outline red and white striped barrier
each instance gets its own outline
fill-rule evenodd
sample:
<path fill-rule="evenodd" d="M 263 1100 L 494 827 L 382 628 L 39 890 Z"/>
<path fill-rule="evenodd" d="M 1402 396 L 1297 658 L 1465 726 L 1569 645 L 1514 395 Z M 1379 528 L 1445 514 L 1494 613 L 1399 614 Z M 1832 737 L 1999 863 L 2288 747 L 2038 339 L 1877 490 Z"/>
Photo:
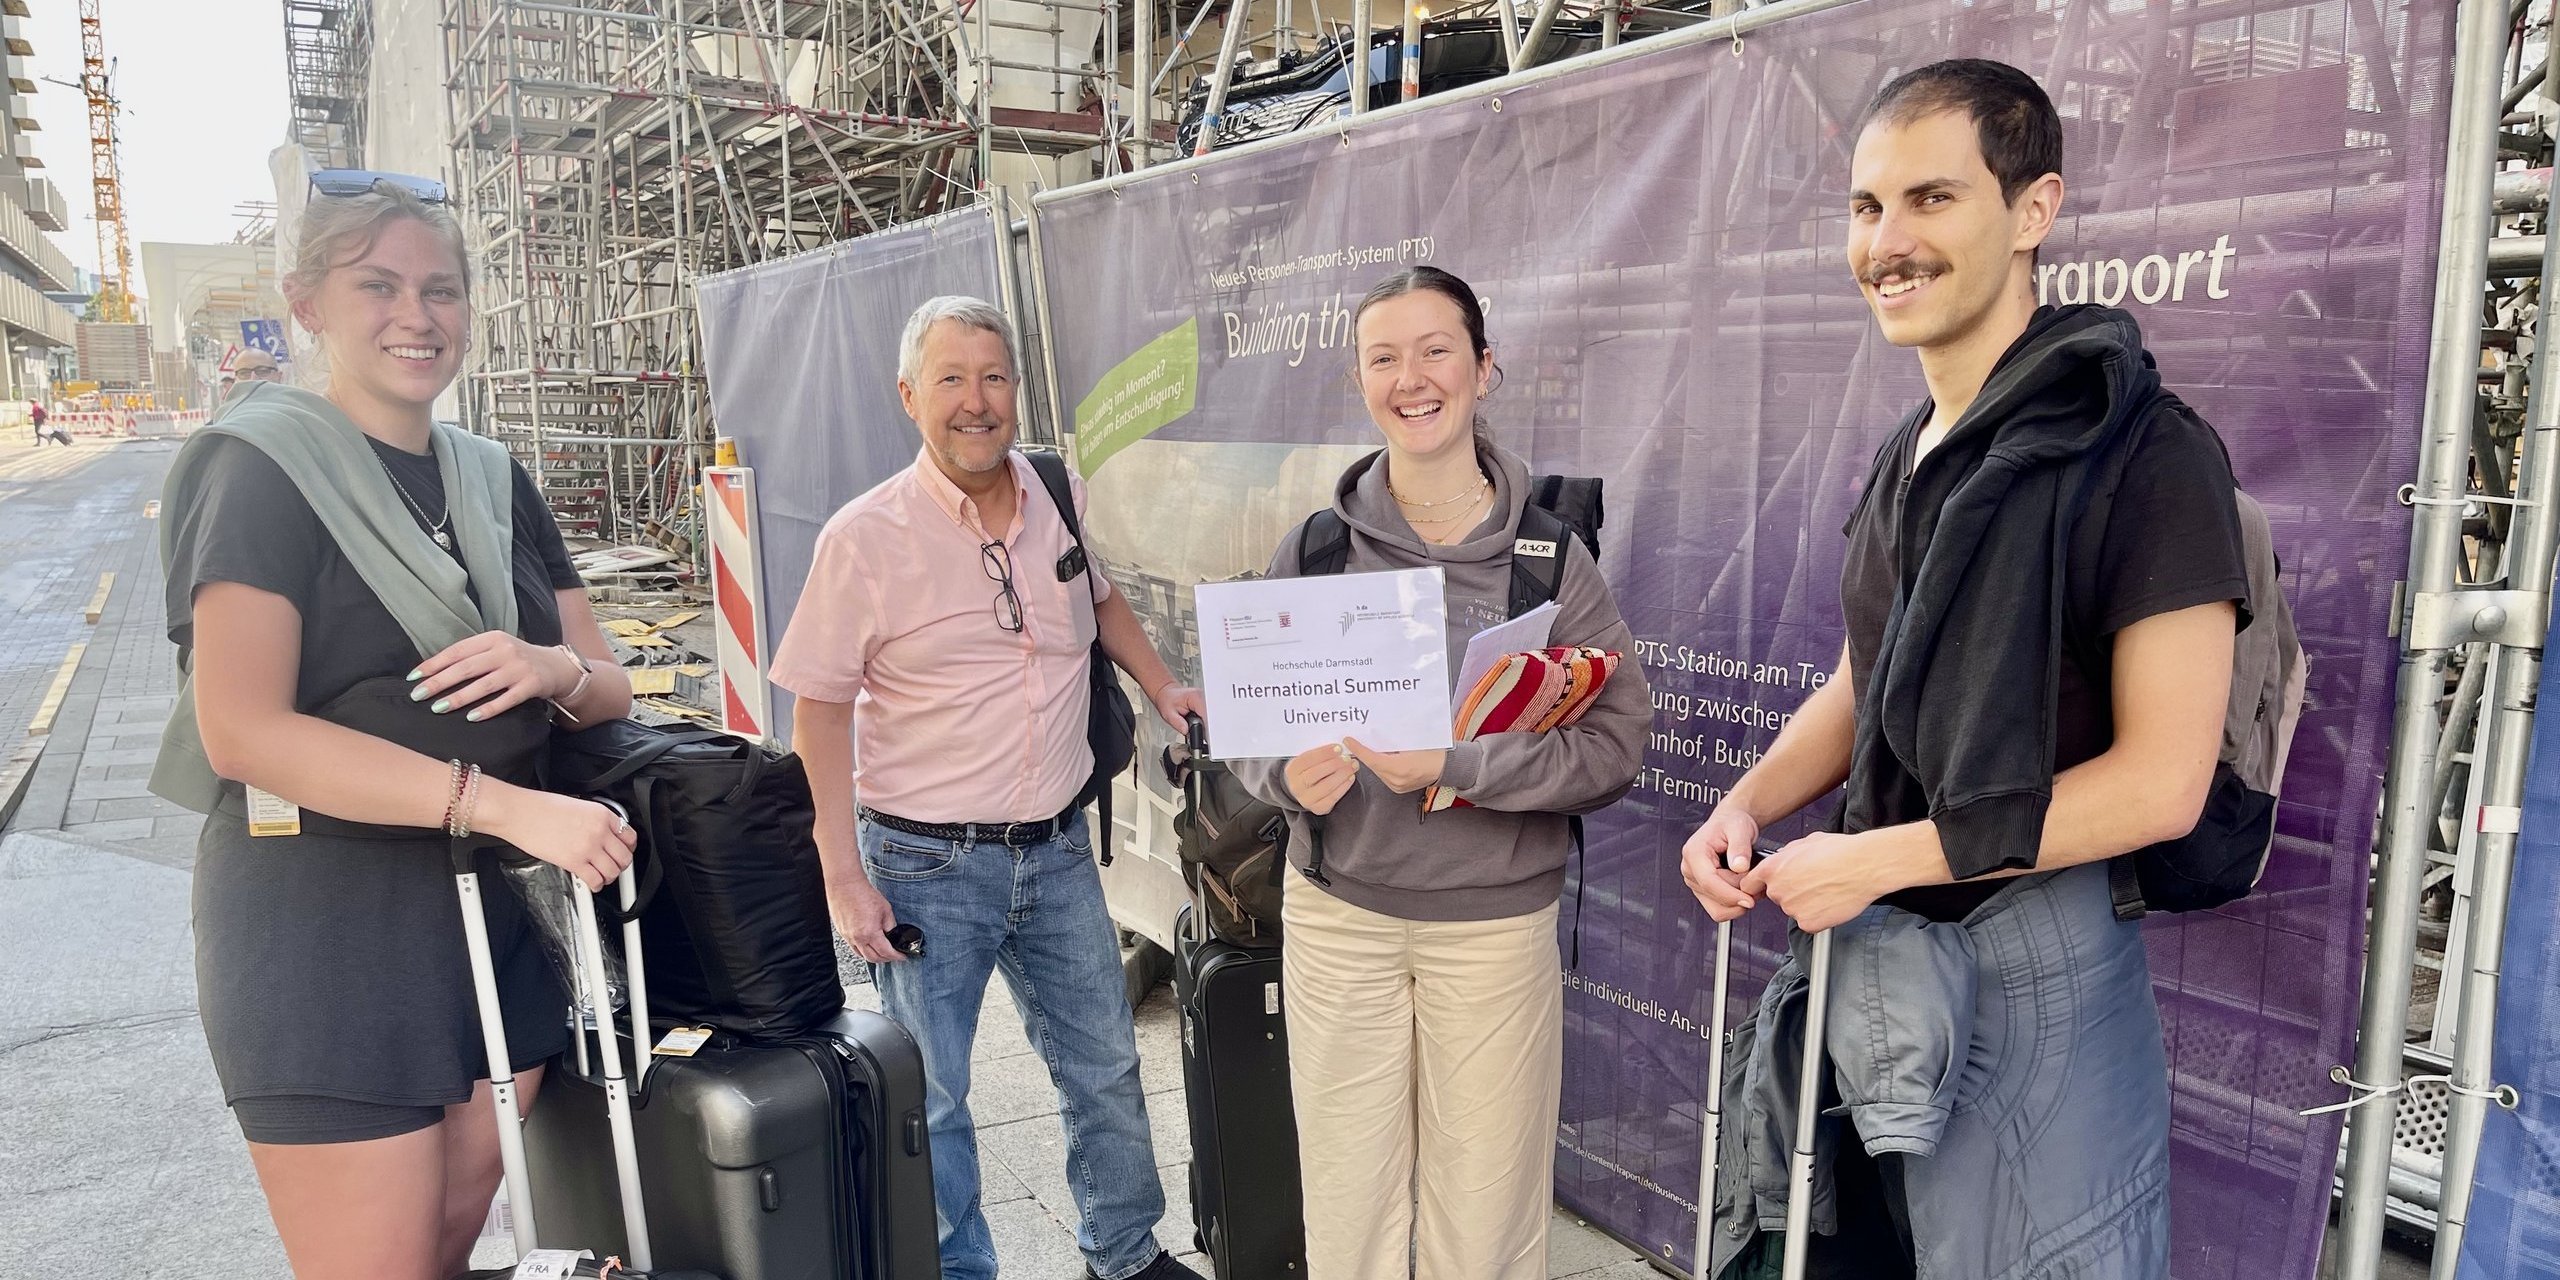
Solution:
<path fill-rule="evenodd" d="M 755 537 L 757 510 L 753 469 L 742 467 L 707 467 L 701 472 L 708 496 L 712 579 L 722 727 L 728 732 L 763 741 L 770 733 L 770 694 L 766 674 L 767 651 L 761 584 L 761 563 Z"/>
<path fill-rule="evenodd" d="M 49 415 L 48 428 L 60 427 L 75 437 L 106 437 L 132 435 L 132 413 L 124 411 L 80 411 Z"/>

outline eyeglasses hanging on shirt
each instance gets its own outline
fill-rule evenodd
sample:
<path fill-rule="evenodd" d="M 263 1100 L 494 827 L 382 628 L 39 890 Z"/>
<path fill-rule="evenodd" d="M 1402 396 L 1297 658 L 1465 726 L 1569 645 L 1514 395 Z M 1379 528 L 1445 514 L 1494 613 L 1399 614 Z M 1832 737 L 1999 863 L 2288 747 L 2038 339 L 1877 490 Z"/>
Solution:
<path fill-rule="evenodd" d="M 1021 601 L 1012 578 L 1009 552 L 1002 541 L 993 541 L 981 545 L 982 567 L 988 578 L 998 583 L 1000 588 L 992 606 L 999 626 L 1009 632 L 1020 634 L 1024 628 L 1024 618 Z"/>

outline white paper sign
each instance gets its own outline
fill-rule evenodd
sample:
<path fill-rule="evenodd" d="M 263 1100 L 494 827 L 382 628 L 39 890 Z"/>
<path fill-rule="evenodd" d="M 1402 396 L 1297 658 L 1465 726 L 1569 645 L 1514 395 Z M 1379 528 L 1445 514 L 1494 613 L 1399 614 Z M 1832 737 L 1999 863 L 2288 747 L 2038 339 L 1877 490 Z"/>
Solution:
<path fill-rule="evenodd" d="M 1437 568 L 1206 584 L 1194 589 L 1211 744 L 1221 759 L 1289 757 L 1349 737 L 1380 751 L 1446 749 L 1452 740 L 1443 577 Z"/>

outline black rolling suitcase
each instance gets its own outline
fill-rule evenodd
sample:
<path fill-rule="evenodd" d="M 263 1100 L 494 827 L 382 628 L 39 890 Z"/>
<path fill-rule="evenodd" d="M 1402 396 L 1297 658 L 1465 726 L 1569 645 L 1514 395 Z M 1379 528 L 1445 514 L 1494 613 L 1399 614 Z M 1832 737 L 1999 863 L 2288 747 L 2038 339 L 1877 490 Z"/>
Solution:
<path fill-rule="evenodd" d="M 635 1094 L 632 1113 L 651 1240 L 660 1264 L 703 1268 L 733 1280 L 934 1280 L 939 1274 L 920 1051 L 902 1027 L 876 1013 L 849 1010 L 807 1035 L 753 1045 L 721 1032 L 689 1057 L 656 1056 Z M 623 1242 L 621 1208 L 593 1170 L 610 1140 L 590 1099 L 607 1086 L 565 1061 L 555 1064 L 528 1129 L 528 1164 L 543 1207 L 540 1240 Z"/>
<path fill-rule="evenodd" d="M 527 881 L 529 891 L 550 901 L 528 904 L 539 913 L 546 907 L 565 907 L 567 963 L 575 992 L 573 1006 L 599 1010 L 606 1034 L 595 1042 L 592 1068 L 602 1082 L 601 1099 L 584 1098 L 598 1134 L 586 1172 L 596 1195 L 621 1198 L 633 1224 L 631 1232 L 608 1243 L 597 1237 L 574 1238 L 546 1218 L 526 1165 L 526 1145 L 482 902 L 484 841 L 454 840 L 452 858 L 468 956 L 488 1060 L 506 1194 L 511 1208 L 518 1263 L 503 1274 L 519 1277 L 573 1277 L 626 1276 L 633 1280 L 721 1280 L 711 1273 L 659 1266 L 641 1199 L 643 1179 L 637 1155 L 621 1045 L 614 1037 L 601 931 L 591 895 L 562 873 L 535 876 Z M 634 1025 L 646 1022 L 645 979 L 637 963 L 628 973 Z M 619 880 L 621 901 L 627 912 L 634 900 L 634 878 L 627 870 Z M 625 943 L 635 955 L 639 944 L 636 922 L 625 926 Z M 562 1112 L 575 1103 L 557 1098 L 549 1105 Z"/>
<path fill-rule="evenodd" d="M 646 964 L 629 963 L 624 1019 L 617 1024 L 592 903 L 562 877 L 544 877 L 567 888 L 581 1027 L 570 1052 L 550 1065 L 538 1104 L 522 1129 L 502 1128 L 519 1248 L 585 1249 L 639 1266 L 733 1280 L 939 1280 L 920 1049 L 904 1029 L 878 1014 L 850 1010 L 804 1035 L 751 1045 L 720 1032 L 687 1057 L 636 1053 L 634 1035 L 648 1028 Z M 625 959 L 640 957 L 639 926 L 630 921 L 623 931 Z M 486 973 L 485 942 L 475 940 L 475 974 Z M 492 1038 L 493 1062 L 504 1064 L 502 1027 Z M 626 914 L 635 899 L 627 872 L 620 897 Z M 484 1012 L 496 1008 L 484 977 Z M 476 890 L 465 876 L 466 907 Z"/>
<path fill-rule="evenodd" d="M 1280 1001 L 1281 957 L 1278 950 L 1249 949 L 1207 937 L 1196 900 L 1179 918 L 1174 984 L 1180 1015 L 1185 1089 L 1192 1147 L 1190 1189 L 1200 1251 L 1209 1259 L 1218 1280 L 1298 1280 L 1307 1274 L 1297 1140 L 1289 1080 L 1287 1039 Z"/>

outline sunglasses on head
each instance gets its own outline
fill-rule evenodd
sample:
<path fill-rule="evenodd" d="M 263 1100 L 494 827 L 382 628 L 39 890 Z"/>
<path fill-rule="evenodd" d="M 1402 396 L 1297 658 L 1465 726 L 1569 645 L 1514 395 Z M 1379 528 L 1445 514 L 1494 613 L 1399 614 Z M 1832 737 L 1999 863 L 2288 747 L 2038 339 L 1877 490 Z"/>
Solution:
<path fill-rule="evenodd" d="M 400 190 L 425 203 L 444 204 L 448 198 L 444 184 L 436 180 L 403 174 L 355 169 L 325 169 L 312 172 L 310 182 L 311 189 L 324 196 L 347 197 L 366 195 L 387 188 Z"/>

